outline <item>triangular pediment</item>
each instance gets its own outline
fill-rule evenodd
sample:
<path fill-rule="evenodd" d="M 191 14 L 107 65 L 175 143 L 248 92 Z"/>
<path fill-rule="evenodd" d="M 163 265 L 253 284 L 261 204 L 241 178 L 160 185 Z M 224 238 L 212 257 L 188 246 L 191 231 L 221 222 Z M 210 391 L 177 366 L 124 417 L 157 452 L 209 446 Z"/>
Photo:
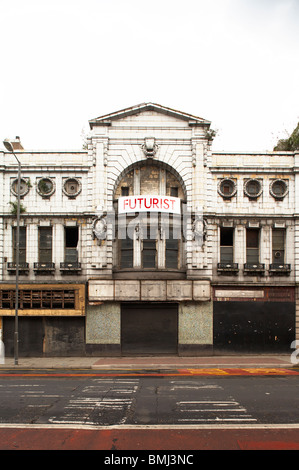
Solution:
<path fill-rule="evenodd" d="M 89 122 L 91 129 L 95 126 L 108 125 L 112 123 L 112 121 L 124 119 L 128 117 L 148 112 L 153 112 L 163 114 L 171 117 L 175 119 L 186 121 L 191 125 L 210 125 L 210 121 L 204 119 L 196 116 L 157 104 L 153 103 L 143 103 L 138 105 L 127 108 L 108 114 L 99 117 L 91 120 Z"/>

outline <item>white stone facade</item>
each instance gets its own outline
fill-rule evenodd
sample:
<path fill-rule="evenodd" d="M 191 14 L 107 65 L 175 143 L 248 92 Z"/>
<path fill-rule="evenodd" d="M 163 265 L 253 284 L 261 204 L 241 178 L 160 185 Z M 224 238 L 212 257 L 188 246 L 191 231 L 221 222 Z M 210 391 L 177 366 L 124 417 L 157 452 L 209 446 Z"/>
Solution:
<path fill-rule="evenodd" d="M 213 347 L 213 300 L 225 299 L 232 301 L 235 289 L 241 294 L 236 297 L 251 299 L 252 288 L 261 293 L 272 288 L 273 299 L 284 300 L 273 289 L 285 288 L 290 296 L 288 301 L 295 303 L 295 288 L 299 280 L 298 260 L 299 256 L 299 232 L 298 228 L 299 194 L 298 178 L 299 154 L 291 152 L 243 153 L 213 152 L 209 138 L 210 122 L 194 116 L 150 103 L 146 103 L 89 121 L 91 130 L 87 142 L 87 149 L 75 152 L 15 151 L 22 164 L 22 177 L 26 186 L 21 201 L 26 211 L 21 215 L 21 227 L 26 227 L 26 254 L 27 270 L 20 272 L 20 282 L 27 287 L 37 285 L 66 287 L 75 284 L 86 286 L 86 299 L 82 313 L 85 318 L 85 343 L 107 345 L 117 345 L 120 341 L 121 302 L 178 302 L 178 342 L 187 345 L 207 345 Z M 179 264 L 176 269 L 167 269 L 165 262 L 165 241 L 160 230 L 157 236 L 157 264 L 154 269 L 148 270 L 142 268 L 142 240 L 136 230 L 134 235 L 132 268 L 123 270 L 119 268 L 120 251 L 117 230 L 112 221 L 117 222 L 117 191 L 126 177 L 125 185 L 131 195 L 150 194 L 148 185 L 152 184 L 156 194 L 167 195 L 167 178 L 173 178 L 181 192 L 187 216 L 184 222 L 184 233 L 178 249 Z M 16 201 L 13 185 L 17 177 L 17 167 L 14 155 L 1 151 L 0 184 L 1 191 L 0 256 L 0 282 L 3 290 L 14 284 L 15 274 L 14 265 L 13 230 L 17 222 L 10 203 Z M 40 227 L 51 227 L 51 260 L 53 264 L 51 271 L 34 269 L 40 257 L 39 232 Z M 77 244 L 73 249 L 77 250 L 76 266 L 64 270 L 67 249 L 68 227 L 77 227 Z M 281 268 L 273 259 L 273 234 L 275 229 L 284 231 Z M 157 180 L 143 182 L 140 174 L 145 164 L 157 169 Z M 49 179 L 52 185 L 51 191 L 41 195 L 39 184 L 40 179 Z M 155 138 L 153 154 L 146 154 L 143 147 L 147 138 Z M 254 243 L 255 232 L 251 234 L 253 242 L 246 242 L 250 228 L 258 231 L 258 246 L 247 246 Z M 248 267 L 248 252 L 259 258 Z M 226 246 L 221 247 L 222 228 L 226 229 Z M 277 189 L 278 197 L 273 192 L 274 181 L 283 182 Z M 64 316 L 63 311 L 52 309 L 51 316 Z M 3 303 L 4 317 L 13 314 Z M 111 322 L 109 330 L 109 309 L 111 309 Z M 102 230 L 101 235 L 97 238 L 97 230 Z M 258 193 L 247 192 L 259 188 Z M 69 195 L 66 189 L 71 187 Z"/>

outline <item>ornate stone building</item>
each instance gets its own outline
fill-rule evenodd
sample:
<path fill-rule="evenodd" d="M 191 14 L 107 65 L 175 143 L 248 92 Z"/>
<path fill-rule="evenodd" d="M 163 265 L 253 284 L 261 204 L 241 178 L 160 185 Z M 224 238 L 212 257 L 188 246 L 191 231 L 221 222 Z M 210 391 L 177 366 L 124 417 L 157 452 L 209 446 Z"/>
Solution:
<path fill-rule="evenodd" d="M 14 150 L 22 163 L 20 252 L 19 334 L 21 355 L 99 355 L 168 354 L 189 355 L 289 351 L 295 336 L 296 306 L 296 259 L 298 255 L 297 212 L 299 194 L 296 190 L 298 154 L 290 152 L 246 153 L 212 152 L 212 133 L 209 121 L 153 103 L 146 103 L 91 120 L 86 150 L 75 152 L 59 152 Z M 0 174 L 2 191 L 0 231 L 1 247 L 0 320 L 7 354 L 13 354 L 16 253 L 16 220 L 15 213 L 17 165 L 13 155 L 2 151 Z"/>

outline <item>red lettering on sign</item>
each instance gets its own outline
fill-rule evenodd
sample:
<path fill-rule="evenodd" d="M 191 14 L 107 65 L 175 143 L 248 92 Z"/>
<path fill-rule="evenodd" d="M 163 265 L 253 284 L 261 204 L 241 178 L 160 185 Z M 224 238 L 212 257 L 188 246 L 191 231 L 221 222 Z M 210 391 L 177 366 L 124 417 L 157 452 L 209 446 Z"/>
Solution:
<path fill-rule="evenodd" d="M 155 205 L 156 206 L 158 207 L 158 203 L 160 201 L 156 198 L 153 198 L 153 204 L 152 202 L 153 206 L 153 209 Z"/>
<path fill-rule="evenodd" d="M 164 209 L 169 209 L 169 203 L 168 199 L 164 199 Z"/>
<path fill-rule="evenodd" d="M 133 199 L 130 199 L 129 201 L 129 205 L 130 209 L 135 209 L 136 207 L 136 197 L 133 201 Z M 135 205 L 134 203 L 134 207 L 132 203 L 134 201 Z"/>
<path fill-rule="evenodd" d="M 124 212 L 145 211 L 167 211 L 180 213 L 180 207 L 178 198 L 172 198 L 165 196 L 141 196 L 123 197 L 120 206 L 120 210 Z"/>
<path fill-rule="evenodd" d="M 147 205 L 146 201 L 146 197 L 144 200 L 144 204 L 145 208 L 150 209 L 151 207 L 152 202 L 152 198 L 150 198 L 149 203 L 149 205 Z"/>

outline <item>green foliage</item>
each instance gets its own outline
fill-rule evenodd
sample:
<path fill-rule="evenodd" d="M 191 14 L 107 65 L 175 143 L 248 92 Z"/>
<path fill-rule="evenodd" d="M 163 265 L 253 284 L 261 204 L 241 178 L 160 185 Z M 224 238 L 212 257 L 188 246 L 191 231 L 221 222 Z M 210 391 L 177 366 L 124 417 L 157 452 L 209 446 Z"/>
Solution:
<path fill-rule="evenodd" d="M 292 151 L 299 150 L 299 122 L 297 126 L 294 130 L 290 136 L 286 139 L 281 139 L 276 143 L 278 144 L 274 147 L 274 151 Z"/>
<path fill-rule="evenodd" d="M 9 202 L 9 203 L 11 206 L 11 214 L 13 215 L 17 215 L 17 202 Z M 24 207 L 22 203 L 20 203 L 20 214 L 24 213 L 25 211 L 26 213 L 26 208 Z"/>
<path fill-rule="evenodd" d="M 215 130 L 209 129 L 211 130 L 207 130 L 205 134 L 205 137 L 209 142 L 213 140 L 215 137 L 217 133 L 217 131 Z"/>

